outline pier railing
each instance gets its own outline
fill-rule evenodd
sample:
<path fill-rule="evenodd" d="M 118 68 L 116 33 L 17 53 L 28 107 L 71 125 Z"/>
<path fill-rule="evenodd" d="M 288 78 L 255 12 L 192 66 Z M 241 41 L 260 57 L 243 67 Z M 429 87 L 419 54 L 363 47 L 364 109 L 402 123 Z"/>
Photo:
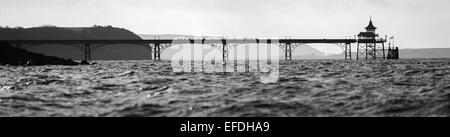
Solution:
<path fill-rule="evenodd" d="M 388 41 L 384 38 L 376 38 L 374 39 L 357 39 L 357 42 L 362 43 L 384 43 Z"/>

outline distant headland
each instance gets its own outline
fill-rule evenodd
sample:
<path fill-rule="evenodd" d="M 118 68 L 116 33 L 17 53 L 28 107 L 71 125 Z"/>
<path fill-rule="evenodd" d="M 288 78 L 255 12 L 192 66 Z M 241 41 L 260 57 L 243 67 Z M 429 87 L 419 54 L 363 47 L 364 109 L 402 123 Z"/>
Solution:
<path fill-rule="evenodd" d="M 22 39 L 32 40 L 47 39 L 57 40 L 84 39 L 134 39 L 138 40 L 142 37 L 126 29 L 110 26 L 106 26 L 94 25 L 90 27 L 59 27 L 51 25 L 42 25 L 44 26 L 26 28 L 20 27 L 0 27 L 0 40 L 11 39 L 21 40 Z M 141 45 L 123 44 L 116 44 L 112 46 L 98 47 L 102 50 L 96 50 L 93 59 L 98 60 L 145 60 L 151 58 L 149 49 L 148 49 Z M 47 45 L 24 45 L 24 49 L 28 51 L 63 58 L 77 60 L 83 60 L 83 56 L 82 51 L 72 45 L 65 45 L 61 44 L 55 45 L 45 44 Z"/>
<path fill-rule="evenodd" d="M 141 39 L 139 36 L 128 30 L 123 28 L 119 28 L 110 26 L 105 26 L 95 25 L 91 27 L 60 27 L 49 25 L 42 25 L 44 26 L 27 28 L 19 27 L 0 27 L 0 40 L 5 39 L 15 39 L 19 40 L 24 39 L 33 40 L 38 39 L 36 40 L 43 39 L 56 39 L 54 40 L 63 39 L 106 39 Z"/>

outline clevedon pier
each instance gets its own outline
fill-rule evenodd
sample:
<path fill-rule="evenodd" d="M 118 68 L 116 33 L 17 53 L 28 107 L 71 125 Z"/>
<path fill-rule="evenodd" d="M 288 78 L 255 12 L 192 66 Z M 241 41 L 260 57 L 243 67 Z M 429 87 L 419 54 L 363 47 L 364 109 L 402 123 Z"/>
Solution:
<path fill-rule="evenodd" d="M 250 44 L 267 44 L 278 45 L 284 53 L 285 60 L 292 60 L 292 56 L 293 50 L 299 46 L 306 44 L 314 44 L 318 43 L 325 44 L 333 44 L 343 48 L 344 59 L 348 60 L 356 59 L 352 58 L 352 46 L 356 46 L 356 58 L 357 60 L 364 59 L 366 60 L 371 59 L 393 59 L 391 54 L 393 54 L 390 42 L 388 50 L 385 46 L 388 36 L 381 37 L 374 31 L 377 29 L 373 24 L 371 19 L 369 25 L 365 28 L 366 32 L 361 32 L 357 35 L 341 39 L 264 39 L 260 39 L 256 38 L 252 39 L 229 39 L 225 38 L 215 39 L 205 39 L 207 38 L 199 39 L 141 39 L 137 40 L 121 39 L 89 39 L 67 40 L 5 40 L 19 48 L 26 49 L 32 46 L 36 46 L 46 44 L 61 44 L 74 46 L 83 51 L 85 60 L 91 60 L 92 51 L 100 47 L 101 47 L 113 44 L 131 44 L 142 45 L 149 49 L 149 54 L 152 54 L 152 60 L 161 60 L 161 53 L 167 48 L 174 45 L 183 45 L 187 44 L 198 45 L 210 45 L 214 47 L 219 48 L 222 54 L 222 59 L 227 61 L 230 46 Z"/>

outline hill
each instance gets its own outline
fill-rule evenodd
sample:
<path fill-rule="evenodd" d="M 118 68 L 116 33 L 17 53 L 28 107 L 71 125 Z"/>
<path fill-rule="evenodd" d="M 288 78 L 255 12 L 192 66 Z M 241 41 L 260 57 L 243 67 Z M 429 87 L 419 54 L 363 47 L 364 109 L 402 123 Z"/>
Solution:
<path fill-rule="evenodd" d="M 0 28 L 0 40 L 16 40 L 27 39 L 31 40 L 48 39 L 52 40 L 67 39 L 137 39 L 141 39 L 139 36 L 128 30 L 122 28 L 118 28 L 110 26 L 98 26 L 96 25 L 92 27 L 65 27 L 47 26 L 27 28 L 15 27 L 17 28 Z M 150 50 L 144 45 L 120 44 L 115 44 L 113 45 L 99 45 L 99 47 L 93 50 L 92 58 L 95 60 L 136 60 L 151 59 Z M 44 44 L 46 45 L 22 45 L 25 49 L 36 53 L 40 53 L 51 56 L 55 56 L 63 58 L 68 58 L 76 60 L 83 60 L 83 51 L 76 45 Z"/>

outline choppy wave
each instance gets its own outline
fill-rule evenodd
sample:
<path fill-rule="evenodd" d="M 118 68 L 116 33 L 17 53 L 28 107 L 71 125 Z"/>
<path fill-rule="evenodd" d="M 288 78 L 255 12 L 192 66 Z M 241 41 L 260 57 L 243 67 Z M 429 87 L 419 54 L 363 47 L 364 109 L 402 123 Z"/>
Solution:
<path fill-rule="evenodd" d="M 356 61 L 334 60 L 301 60 L 286 62 L 281 62 L 279 77 L 267 80 L 268 76 L 253 72 L 249 73 L 188 73 L 172 72 L 170 62 L 136 61 L 100 61 L 97 65 L 72 67 L 64 66 L 48 66 L 26 67 L 0 66 L 0 116 L 171 116 L 235 116 L 242 117 L 265 116 L 287 116 L 291 117 L 306 116 L 450 116 L 450 59 L 409 59 L 393 61 Z"/>

